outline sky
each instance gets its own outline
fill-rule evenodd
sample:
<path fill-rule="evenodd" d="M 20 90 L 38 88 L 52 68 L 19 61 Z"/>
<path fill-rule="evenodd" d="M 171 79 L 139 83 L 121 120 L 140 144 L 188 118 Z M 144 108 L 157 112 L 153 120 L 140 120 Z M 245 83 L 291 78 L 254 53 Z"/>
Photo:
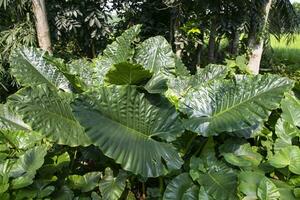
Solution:
<path fill-rule="evenodd" d="M 297 2 L 299 2 L 300 4 L 300 0 L 290 0 L 292 3 Z"/>

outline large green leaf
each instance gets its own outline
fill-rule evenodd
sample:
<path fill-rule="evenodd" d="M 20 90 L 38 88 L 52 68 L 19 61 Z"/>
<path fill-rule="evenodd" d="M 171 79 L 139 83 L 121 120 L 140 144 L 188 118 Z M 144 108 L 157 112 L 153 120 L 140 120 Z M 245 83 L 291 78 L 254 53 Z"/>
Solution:
<path fill-rule="evenodd" d="M 283 110 L 282 117 L 283 119 L 292 124 L 299 127 L 300 125 L 300 102 L 296 97 L 291 95 L 292 94 L 286 94 L 285 100 L 284 98 L 281 103 L 282 112 Z"/>
<path fill-rule="evenodd" d="M 20 116 L 19 116 L 11 109 L 6 105 L 4 104 L 0 104 L 0 130 L 18 130 L 31 131 L 31 127 L 24 123 Z"/>
<path fill-rule="evenodd" d="M 33 48 L 22 48 L 17 50 L 12 54 L 11 59 L 11 72 L 22 85 L 27 86 L 33 86 L 45 83 L 51 86 L 68 91 L 70 90 L 69 86 L 69 82 L 65 76 L 59 70 L 56 66 L 47 61 L 44 57 L 45 52 L 40 51 Z"/>
<path fill-rule="evenodd" d="M 191 84 L 193 87 L 193 88 L 197 87 L 196 88 L 204 84 L 208 84 L 216 80 L 220 80 L 225 78 L 228 73 L 228 67 L 226 66 L 221 65 L 209 64 L 203 69 L 199 69 L 192 79 Z"/>
<path fill-rule="evenodd" d="M 101 176 L 101 173 L 99 172 L 90 172 L 80 176 L 82 175 L 71 175 L 67 177 L 68 179 L 68 185 L 69 185 L 71 189 L 78 189 L 82 191 L 83 192 L 88 192 L 92 190 L 96 187 L 97 187 Z"/>
<path fill-rule="evenodd" d="M 252 199 L 257 199 L 257 190 L 262 179 L 265 177 L 264 174 L 256 172 L 248 171 L 243 171 L 242 173 L 241 171 L 238 177 L 239 181 L 239 191 L 241 191 L 247 198 Z"/>
<path fill-rule="evenodd" d="M 65 185 L 63 185 L 55 194 L 53 197 L 54 200 L 73 200 L 74 198 L 74 193 L 70 188 Z"/>
<path fill-rule="evenodd" d="M 39 169 L 42 165 L 44 162 L 44 158 L 47 152 L 47 150 L 46 146 L 37 146 L 33 148 L 26 151 L 24 154 L 20 156 L 16 163 L 14 163 L 9 173 L 10 177 L 14 177 L 14 178 L 22 176 L 27 173 L 35 173 L 37 169 Z"/>
<path fill-rule="evenodd" d="M 175 57 L 170 44 L 168 43 L 166 39 L 161 36 L 155 36 L 157 37 L 153 37 L 146 40 L 137 47 L 137 49 L 136 53 L 134 57 L 135 61 L 143 66 L 147 69 L 156 74 L 158 73 L 162 73 L 166 75 L 173 74 L 175 74 Z"/>
<path fill-rule="evenodd" d="M 115 41 L 111 44 L 107 46 L 103 53 L 103 57 L 104 56 L 111 59 L 115 64 L 123 62 L 125 62 L 133 56 L 134 52 L 134 51 L 131 45 L 134 41 L 140 32 L 141 30 L 141 25 L 135 25 L 125 31 L 121 36 L 117 37 Z"/>
<path fill-rule="evenodd" d="M 147 91 L 148 92 L 152 94 L 157 94 L 162 93 L 167 90 L 167 80 L 168 82 L 167 76 L 166 76 L 162 74 L 158 74 L 153 76 L 152 77 L 147 83 L 144 87 Z M 169 76 L 168 78 L 170 78 Z"/>
<path fill-rule="evenodd" d="M 195 91 L 190 92 L 183 98 L 179 101 L 179 108 L 183 113 L 187 114 L 188 118 L 185 122 L 186 128 L 204 136 L 208 136 L 217 135 L 223 132 L 232 132 L 248 128 L 267 119 L 272 110 L 278 108 L 284 92 L 290 90 L 293 84 L 289 79 L 278 77 L 280 76 L 268 75 L 263 76 L 259 75 L 255 77 L 247 77 L 245 76 L 238 78 L 234 81 L 217 81 L 207 86 L 200 87 Z"/>
<path fill-rule="evenodd" d="M 121 164 L 124 169 L 146 177 L 154 177 L 165 174 L 170 170 L 181 168 L 182 161 L 177 152 L 172 145 L 162 142 L 161 139 L 169 141 L 175 140 L 183 131 L 178 115 L 173 107 L 163 99 L 156 99 L 157 104 L 153 104 L 154 100 L 138 92 L 135 86 L 110 86 L 108 87 L 103 87 L 90 91 L 75 101 L 74 106 L 74 113 L 82 125 L 86 128 L 86 132 L 92 142 L 102 150 L 106 156 L 113 158 L 116 162 Z"/>
<path fill-rule="evenodd" d="M 6 132 L 2 132 L 2 136 L 11 143 L 9 144 L 14 146 L 11 147 L 14 147 L 18 149 L 22 149 L 25 150 L 33 147 L 35 144 L 40 142 L 43 138 L 42 134 L 38 132 L 30 131 L 31 132 L 19 131 L 4 131 Z"/>
<path fill-rule="evenodd" d="M 286 121 L 282 118 L 280 118 L 277 122 L 275 128 L 275 132 L 278 138 L 276 140 L 274 146 L 274 150 L 277 151 L 290 145 L 292 145 L 292 139 L 297 136 L 300 137 L 300 130 L 294 125 L 293 124 Z"/>
<path fill-rule="evenodd" d="M 148 70 L 144 69 L 141 65 L 137 65 L 128 63 L 120 63 L 113 65 L 113 67 L 107 73 L 105 78 L 106 82 L 113 84 L 120 85 L 137 85 L 141 83 L 146 80 L 150 79 L 152 75 Z"/>
<path fill-rule="evenodd" d="M 127 175 L 125 172 L 121 171 L 119 173 L 117 177 L 115 177 L 113 176 L 113 172 L 110 168 L 106 168 L 105 171 L 105 175 L 101 181 L 100 179 L 99 187 L 102 197 L 103 200 L 116 200 L 120 199 L 121 196 L 124 190 L 125 190 Z"/>
<path fill-rule="evenodd" d="M 269 163 L 273 166 L 277 168 L 283 168 L 287 166 L 288 166 L 289 170 L 294 173 L 300 175 L 300 148 L 296 146 L 288 146 L 275 153 L 275 155 L 274 156 L 270 158 Z"/>
<path fill-rule="evenodd" d="M 200 191 L 199 196 L 205 197 L 206 199 L 210 199 L 210 197 L 220 200 L 235 199 L 237 198 L 236 194 L 237 184 L 237 176 L 235 171 L 231 168 L 226 165 L 222 160 L 218 160 L 215 155 L 214 142 L 212 138 L 209 138 L 203 149 L 199 158 L 193 156 L 190 161 L 190 175 L 192 179 L 198 182 L 204 189 L 204 191 Z"/>
<path fill-rule="evenodd" d="M 20 188 L 25 187 L 33 183 L 33 179 L 35 175 L 37 170 L 42 166 L 44 162 L 44 158 L 46 155 L 47 151 L 47 147 L 45 146 L 37 146 L 33 148 L 28 150 L 18 158 L 18 160 L 12 165 L 10 170 L 9 171 L 9 177 L 14 178 L 11 184 L 13 189 L 17 189 Z"/>
<path fill-rule="evenodd" d="M 236 166 L 245 168 L 252 167 L 257 167 L 260 163 L 262 159 L 262 156 L 253 149 L 247 141 L 239 139 L 230 139 L 225 141 L 225 142 L 220 148 L 221 155 L 223 155 L 226 161 L 231 164 Z"/>
<path fill-rule="evenodd" d="M 88 87 L 93 86 L 95 81 L 95 64 L 86 59 L 81 59 L 79 60 L 73 60 L 69 63 L 67 65 L 67 69 L 69 73 L 74 75 L 77 76 L 83 85 L 84 89 Z"/>
<path fill-rule="evenodd" d="M 176 62 L 174 53 L 173 53 L 171 45 L 168 43 L 166 39 L 160 36 L 156 36 L 158 37 L 153 37 L 146 40 L 137 47 L 136 53 L 134 57 L 135 61 L 143 66 L 148 70 L 154 74 L 153 78 L 148 82 L 145 88 L 152 93 L 159 93 L 162 91 L 167 89 L 166 86 L 167 80 L 172 77 L 175 77 L 176 71 Z"/>
<path fill-rule="evenodd" d="M 257 191 L 257 196 L 258 196 L 260 200 L 276 200 L 280 199 L 280 194 L 278 189 L 274 183 L 267 178 L 265 176 L 260 182 Z"/>
<path fill-rule="evenodd" d="M 103 83 L 105 75 L 111 67 L 112 65 L 120 63 L 129 61 L 133 57 L 134 53 L 134 49 L 132 48 L 132 44 L 140 32 L 141 28 L 141 25 L 135 25 L 129 29 L 124 32 L 121 36 L 117 37 L 115 41 L 111 44 L 107 46 L 105 50 L 103 51 L 103 55 L 97 59 L 96 59 L 95 63 L 96 71 L 96 78 L 98 83 Z"/>
<path fill-rule="evenodd" d="M 293 193 L 293 191 L 295 188 L 295 187 L 287 183 L 287 182 L 276 179 L 270 179 L 275 185 L 277 187 L 280 194 L 280 200 L 295 200 L 297 199 Z"/>
<path fill-rule="evenodd" d="M 219 200 L 237 199 L 236 193 L 237 187 L 237 176 L 234 170 L 229 167 L 223 162 L 217 159 L 212 153 L 208 152 L 204 152 L 200 158 L 192 157 L 190 164 L 190 174 L 193 180 L 196 180 L 202 187 L 203 185 L 204 190 L 207 195 Z M 202 156 L 206 154 L 208 156 Z"/>
<path fill-rule="evenodd" d="M 22 116 L 24 121 L 30 125 L 34 131 L 40 132 L 47 137 L 52 140 L 60 144 L 72 146 L 86 145 L 90 144 L 87 136 L 85 135 L 84 130 L 76 120 L 71 110 L 69 103 L 71 99 L 68 94 L 63 93 L 59 93 L 55 90 L 45 85 L 41 85 L 29 88 L 25 88 L 21 90 L 17 93 L 9 97 L 9 103 L 14 107 L 18 114 Z"/>
<path fill-rule="evenodd" d="M 195 75 L 191 76 L 179 76 L 175 78 L 169 78 L 168 81 L 167 86 L 168 84 L 168 89 L 166 93 L 166 96 L 170 99 L 175 101 L 176 102 L 181 98 L 185 96 L 190 90 L 197 90 L 197 88 L 202 86 L 203 85 L 211 83 L 214 81 L 224 79 L 227 74 L 228 71 L 226 66 L 212 64 L 207 66 L 203 69 L 199 69 Z"/>
<path fill-rule="evenodd" d="M 198 180 L 197 180 L 200 185 L 203 186 L 206 193 L 219 200 L 228 200 L 228 199 L 232 200 L 237 199 L 236 192 L 237 182 L 237 178 L 235 174 L 233 173 L 225 173 L 221 171 L 222 172 L 215 172 L 211 173 L 203 174 L 200 175 Z"/>
<path fill-rule="evenodd" d="M 164 193 L 163 200 L 178 200 L 189 199 L 193 199 L 197 200 L 198 195 L 199 191 L 199 187 L 195 190 L 188 190 L 195 186 L 196 187 L 197 187 L 193 182 L 188 173 L 184 173 L 182 174 L 181 174 L 176 177 L 168 184 Z"/>

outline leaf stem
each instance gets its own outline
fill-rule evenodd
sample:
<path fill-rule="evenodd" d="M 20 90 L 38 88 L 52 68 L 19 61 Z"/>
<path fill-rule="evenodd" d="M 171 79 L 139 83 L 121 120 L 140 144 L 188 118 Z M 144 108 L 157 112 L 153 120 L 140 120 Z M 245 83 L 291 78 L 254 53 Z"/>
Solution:
<path fill-rule="evenodd" d="M 74 155 L 72 160 L 70 168 L 71 168 L 72 171 L 74 166 L 74 165 L 77 154 L 77 149 L 75 149 Z"/>
<path fill-rule="evenodd" d="M 144 181 L 143 183 L 142 181 L 142 198 L 140 199 L 145 200 L 146 198 L 145 185 Z"/>
<path fill-rule="evenodd" d="M 160 176 L 159 179 L 159 187 L 161 195 L 163 194 L 164 190 L 164 182 L 163 177 Z"/>

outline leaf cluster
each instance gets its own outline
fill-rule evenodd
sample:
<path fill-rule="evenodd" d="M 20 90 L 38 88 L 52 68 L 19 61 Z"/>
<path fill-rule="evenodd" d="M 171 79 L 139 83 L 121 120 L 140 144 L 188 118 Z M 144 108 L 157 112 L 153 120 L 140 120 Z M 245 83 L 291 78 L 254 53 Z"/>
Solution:
<path fill-rule="evenodd" d="M 161 35 L 138 42 L 141 25 L 136 25 L 127 30 L 104 50 L 103 54 L 92 60 L 74 60 L 68 63 L 61 59 L 55 58 L 40 50 L 32 48 L 20 48 L 11 55 L 11 72 L 22 87 L 18 92 L 10 96 L 7 102 L 0 107 L 0 156 L 4 158 L 0 163 L 0 192 L 2 199 L 82 199 L 127 199 L 144 198 L 185 199 L 299 199 L 300 151 L 299 147 L 300 125 L 300 101 L 290 92 L 294 83 L 288 79 L 275 75 L 233 75 L 227 66 L 211 65 L 199 70 L 195 75 L 190 75 L 183 63 L 176 57 L 167 41 Z"/>

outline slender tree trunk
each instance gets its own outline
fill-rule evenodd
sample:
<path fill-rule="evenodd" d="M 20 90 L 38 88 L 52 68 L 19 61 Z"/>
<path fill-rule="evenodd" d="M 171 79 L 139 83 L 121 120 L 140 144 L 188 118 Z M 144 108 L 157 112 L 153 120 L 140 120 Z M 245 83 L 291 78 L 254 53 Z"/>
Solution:
<path fill-rule="evenodd" d="M 262 56 L 263 50 L 264 41 L 264 37 L 262 37 L 259 39 L 251 37 L 249 37 L 249 47 L 251 50 L 251 55 L 250 57 L 248 66 L 249 68 L 255 75 L 259 74 L 260 64 Z M 272 0 L 268 0 L 267 4 L 266 4 L 264 9 L 265 13 L 262 29 L 263 33 L 265 30 L 267 25 L 269 14 L 271 8 L 272 2 Z"/>
<path fill-rule="evenodd" d="M 37 35 L 39 46 L 42 49 L 49 52 L 50 53 L 52 53 L 51 42 L 49 28 L 47 17 L 46 9 L 45 4 L 45 0 L 32 0 L 33 10 L 34 16 L 35 14 L 36 27 Z"/>
<path fill-rule="evenodd" d="M 174 9 L 172 9 L 174 8 L 170 9 L 170 18 L 169 33 L 169 40 L 170 44 L 173 44 L 174 42 L 174 24 L 175 18 Z"/>
<path fill-rule="evenodd" d="M 178 58 L 181 58 L 182 56 L 183 47 L 184 45 L 181 39 L 180 29 L 181 21 L 180 16 L 181 18 L 181 6 L 179 5 L 175 6 L 177 7 L 172 7 L 171 11 L 170 28 L 170 42 L 173 42 L 175 51 Z"/>
<path fill-rule="evenodd" d="M 239 44 L 240 32 L 237 30 L 235 30 L 233 34 L 233 37 L 231 41 L 230 48 L 230 54 L 233 55 L 237 55 L 239 51 Z"/>
<path fill-rule="evenodd" d="M 196 68 L 200 68 L 201 64 L 201 58 L 203 47 L 202 45 L 199 45 L 197 49 L 197 57 L 196 64 Z"/>
<path fill-rule="evenodd" d="M 213 63 L 215 60 L 215 54 L 216 38 L 216 33 L 217 25 L 215 21 L 216 20 L 212 20 L 212 24 L 211 24 L 209 40 L 208 47 L 208 59 L 210 63 Z"/>

